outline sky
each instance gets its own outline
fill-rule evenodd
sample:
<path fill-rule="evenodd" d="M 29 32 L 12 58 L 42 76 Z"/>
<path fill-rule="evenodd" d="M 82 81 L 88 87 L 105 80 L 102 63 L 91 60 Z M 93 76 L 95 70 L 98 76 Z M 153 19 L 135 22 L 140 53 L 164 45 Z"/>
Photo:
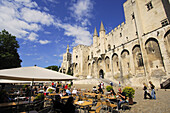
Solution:
<path fill-rule="evenodd" d="M 62 56 L 66 51 L 67 45 L 71 46 L 70 47 L 70 51 L 72 54 L 72 48 L 80 44 L 86 45 L 88 46 L 92 45 L 93 35 L 95 26 L 97 28 L 97 32 L 99 32 L 100 26 L 102 20 L 107 34 L 109 32 L 120 24 L 125 21 L 123 6 L 123 3 L 127 0 L 0 0 L 0 32 L 4 29 L 8 31 L 11 34 L 15 36 L 20 46 L 18 52 L 22 61 L 21 65 L 24 67 L 32 66 L 36 65 L 40 67 L 45 67 L 53 65 L 61 66 L 62 60 Z"/>

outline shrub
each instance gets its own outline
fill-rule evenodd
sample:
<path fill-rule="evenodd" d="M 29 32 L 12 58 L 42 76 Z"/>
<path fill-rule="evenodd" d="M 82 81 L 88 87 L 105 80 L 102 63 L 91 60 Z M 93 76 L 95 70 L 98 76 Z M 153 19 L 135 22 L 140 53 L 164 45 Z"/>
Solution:
<path fill-rule="evenodd" d="M 52 93 L 54 90 L 50 88 L 49 88 L 47 92 L 48 92 Z"/>
<path fill-rule="evenodd" d="M 109 93 L 111 89 L 112 89 L 114 88 L 110 85 L 108 85 L 107 87 L 106 85 L 106 89 Z"/>
<path fill-rule="evenodd" d="M 68 87 L 71 88 L 71 84 L 68 84 Z"/>
<path fill-rule="evenodd" d="M 125 87 L 123 90 L 123 91 L 127 97 L 132 98 L 134 98 L 135 90 L 131 87 Z"/>
<path fill-rule="evenodd" d="M 35 98 L 34 101 L 40 100 L 44 100 L 44 94 L 43 93 L 39 93 Z"/>

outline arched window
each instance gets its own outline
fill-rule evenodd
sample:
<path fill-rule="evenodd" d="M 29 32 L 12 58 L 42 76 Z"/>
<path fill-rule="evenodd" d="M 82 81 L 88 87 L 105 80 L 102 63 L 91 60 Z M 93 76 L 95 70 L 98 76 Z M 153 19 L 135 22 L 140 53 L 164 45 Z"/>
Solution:
<path fill-rule="evenodd" d="M 111 49 L 111 45 L 109 43 L 108 45 L 108 51 L 112 50 Z"/>

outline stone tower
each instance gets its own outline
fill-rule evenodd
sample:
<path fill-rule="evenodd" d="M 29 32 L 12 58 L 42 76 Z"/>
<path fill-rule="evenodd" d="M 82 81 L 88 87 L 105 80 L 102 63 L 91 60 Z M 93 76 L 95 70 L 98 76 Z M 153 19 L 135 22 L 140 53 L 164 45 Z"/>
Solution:
<path fill-rule="evenodd" d="M 63 55 L 63 61 L 61 67 L 59 71 L 63 73 L 67 73 L 69 69 L 71 66 L 72 60 L 72 56 L 70 52 L 69 51 L 69 45 L 67 45 L 66 53 L 64 54 Z"/>

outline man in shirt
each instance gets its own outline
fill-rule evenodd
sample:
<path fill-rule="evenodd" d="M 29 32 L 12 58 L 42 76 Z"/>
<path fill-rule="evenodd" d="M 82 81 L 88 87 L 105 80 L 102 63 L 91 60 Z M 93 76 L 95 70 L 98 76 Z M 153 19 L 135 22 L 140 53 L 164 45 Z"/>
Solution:
<path fill-rule="evenodd" d="M 120 87 L 118 90 L 117 96 L 118 94 L 120 101 L 118 103 L 118 111 L 121 107 L 121 103 L 122 104 L 126 102 L 126 97 L 124 91 L 123 93 Z"/>

